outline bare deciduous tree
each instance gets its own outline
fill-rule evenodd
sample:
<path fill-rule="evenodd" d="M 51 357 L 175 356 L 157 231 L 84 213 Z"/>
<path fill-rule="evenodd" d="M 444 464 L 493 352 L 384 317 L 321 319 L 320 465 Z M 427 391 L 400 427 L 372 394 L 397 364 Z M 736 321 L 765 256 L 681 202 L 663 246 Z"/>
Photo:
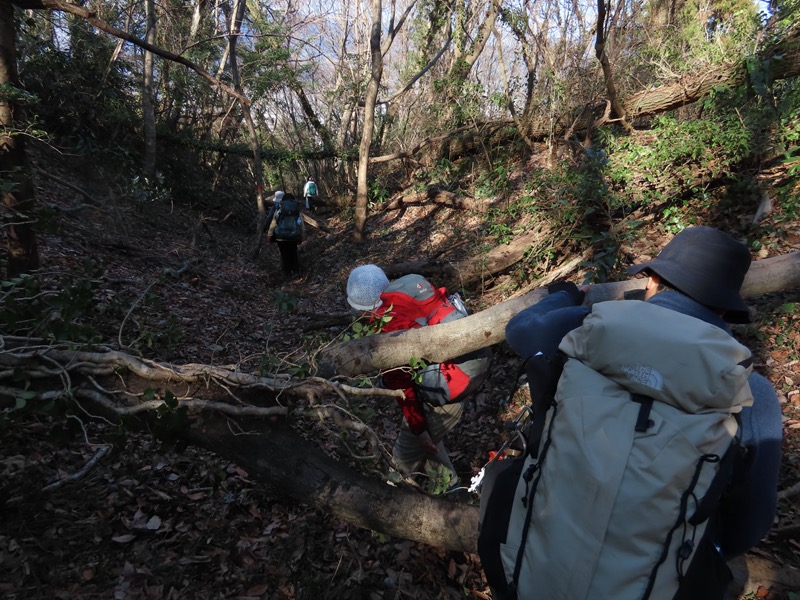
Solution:
<path fill-rule="evenodd" d="M 155 110 L 154 105 L 154 56 L 151 51 L 144 49 L 142 100 L 144 141 L 143 176 L 152 182 L 155 174 L 157 148 Z M 145 0 L 146 26 L 145 40 L 149 45 L 154 45 L 156 40 L 156 25 L 155 4 L 154 0 Z"/>
<path fill-rule="evenodd" d="M 372 145 L 376 104 L 383 72 L 383 59 L 414 6 L 416 0 L 412 0 L 395 25 L 395 12 L 396 4 L 395 0 L 391 0 L 391 12 L 386 39 L 381 44 L 382 26 L 382 0 L 372 0 L 371 6 L 372 16 L 372 23 L 370 37 L 370 49 L 371 63 L 370 76 L 364 100 L 364 115 L 358 162 L 357 185 L 355 208 L 355 240 L 359 241 L 363 238 L 366 221 L 368 197 L 368 174 L 370 149 Z"/>
<path fill-rule="evenodd" d="M 5 90 L 0 96 L 0 182 L 0 192 L 6 230 L 8 258 L 6 274 L 10 277 L 31 272 L 39 267 L 39 257 L 35 233 L 33 228 L 34 218 L 32 213 L 35 203 L 35 195 L 25 151 L 24 137 L 17 128 L 24 122 L 18 95 L 20 93 L 16 51 L 16 29 L 13 5 L 4 1 L 0 6 L 0 86 Z"/>

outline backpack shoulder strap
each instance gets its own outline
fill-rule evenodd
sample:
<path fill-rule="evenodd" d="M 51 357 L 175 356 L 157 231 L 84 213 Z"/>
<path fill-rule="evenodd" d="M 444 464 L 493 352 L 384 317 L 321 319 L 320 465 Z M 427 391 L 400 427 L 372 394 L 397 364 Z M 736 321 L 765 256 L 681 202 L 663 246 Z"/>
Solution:
<path fill-rule="evenodd" d="M 741 440 L 741 415 L 736 412 L 735 416 L 738 426 L 737 434 L 720 460 L 718 469 L 704 496 L 700 500 L 694 514 L 687 520 L 690 525 L 697 525 L 706 521 L 715 513 L 725 492 L 734 481 L 734 474 L 746 463 L 748 450 Z"/>

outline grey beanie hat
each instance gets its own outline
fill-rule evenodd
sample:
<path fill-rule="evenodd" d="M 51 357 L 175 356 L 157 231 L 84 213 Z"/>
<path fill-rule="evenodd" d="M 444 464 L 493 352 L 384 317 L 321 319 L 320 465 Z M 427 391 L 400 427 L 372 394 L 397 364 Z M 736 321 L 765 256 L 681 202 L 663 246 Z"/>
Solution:
<path fill-rule="evenodd" d="M 653 260 L 629 267 L 627 271 L 631 275 L 650 270 L 672 287 L 706 306 L 725 311 L 724 319 L 732 323 L 746 323 L 751 321 L 750 311 L 739 293 L 751 261 L 751 255 L 746 246 L 722 231 L 709 227 L 696 226 L 684 229 L 669 242 Z"/>
<path fill-rule="evenodd" d="M 355 268 L 349 276 L 346 287 L 347 301 L 354 309 L 362 311 L 370 311 L 381 305 L 380 296 L 389 284 L 389 280 L 381 268 L 373 264 L 367 264 Z"/>

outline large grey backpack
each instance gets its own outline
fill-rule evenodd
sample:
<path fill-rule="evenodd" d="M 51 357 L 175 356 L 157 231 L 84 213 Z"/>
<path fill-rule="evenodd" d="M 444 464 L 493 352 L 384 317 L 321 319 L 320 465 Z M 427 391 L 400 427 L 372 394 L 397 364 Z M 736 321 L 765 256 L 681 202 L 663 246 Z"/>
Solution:
<path fill-rule="evenodd" d="M 738 425 L 734 414 L 753 402 L 747 379 L 751 369 L 751 353 L 722 329 L 671 310 L 640 301 L 616 301 L 596 304 L 581 326 L 566 335 L 559 348 L 566 358 L 541 441 L 513 470 L 504 465 L 507 500 L 500 502 L 497 490 L 482 492 L 479 550 L 490 583 L 498 598 L 561 600 L 613 599 L 618 600 L 649 599 L 670 600 L 676 596 L 709 520 L 709 504 L 715 507 L 722 464 L 728 465 Z"/>

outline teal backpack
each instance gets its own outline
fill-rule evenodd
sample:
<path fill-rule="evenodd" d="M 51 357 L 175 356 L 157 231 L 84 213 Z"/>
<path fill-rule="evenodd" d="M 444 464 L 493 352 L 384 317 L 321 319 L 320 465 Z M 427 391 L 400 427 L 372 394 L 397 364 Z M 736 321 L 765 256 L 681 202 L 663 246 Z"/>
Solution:
<path fill-rule="evenodd" d="M 279 206 L 276 212 L 276 226 L 273 234 L 276 240 L 281 241 L 296 241 L 300 242 L 302 239 L 302 216 L 300 210 L 300 204 L 292 197 L 284 197 Z"/>

